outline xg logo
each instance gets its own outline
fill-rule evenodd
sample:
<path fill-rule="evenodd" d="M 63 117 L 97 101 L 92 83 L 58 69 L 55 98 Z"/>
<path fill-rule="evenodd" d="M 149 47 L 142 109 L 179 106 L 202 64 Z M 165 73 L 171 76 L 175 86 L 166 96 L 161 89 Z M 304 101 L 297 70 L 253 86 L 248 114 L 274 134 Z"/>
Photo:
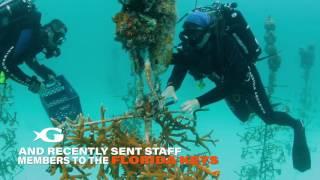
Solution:
<path fill-rule="evenodd" d="M 47 129 L 43 129 L 40 133 L 35 131 L 33 132 L 36 134 L 36 138 L 32 141 L 38 141 L 36 140 L 40 139 L 45 142 L 59 142 L 63 141 L 64 136 L 62 133 L 61 135 L 62 131 L 62 130 L 58 128 L 45 128 Z M 49 131 L 54 131 L 60 133 L 58 134 L 54 134 L 54 139 L 49 139 L 47 135 Z"/>

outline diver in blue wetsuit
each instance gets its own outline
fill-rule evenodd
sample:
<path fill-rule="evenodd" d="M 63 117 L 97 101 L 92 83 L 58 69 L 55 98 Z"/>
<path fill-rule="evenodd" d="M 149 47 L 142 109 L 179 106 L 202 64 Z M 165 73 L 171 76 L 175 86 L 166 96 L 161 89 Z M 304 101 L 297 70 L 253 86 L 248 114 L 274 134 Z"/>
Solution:
<path fill-rule="evenodd" d="M 286 113 L 274 111 L 270 103 L 258 72 L 255 66 L 255 62 L 260 54 L 261 50 L 253 34 L 240 12 L 232 7 L 224 7 L 228 10 L 217 12 L 208 12 L 196 11 L 191 13 L 187 16 L 183 26 L 183 30 L 180 34 L 181 43 L 177 51 L 173 56 L 172 63 L 174 67 L 166 88 L 161 95 L 166 99 L 171 99 L 178 100 L 175 92 L 179 89 L 187 73 L 189 73 L 196 79 L 208 78 L 216 83 L 216 87 L 204 94 L 194 99 L 184 102 L 181 107 L 183 111 L 189 112 L 193 112 L 202 107 L 213 103 L 223 99 L 228 98 L 234 94 L 239 94 L 242 99 L 243 105 L 247 106 L 263 120 L 267 124 L 273 124 L 290 127 L 294 129 L 293 160 L 293 164 L 296 169 L 300 171 L 304 171 L 310 169 L 311 165 L 310 155 L 306 140 L 303 124 Z M 234 108 L 243 108 L 239 106 Z"/>
<path fill-rule="evenodd" d="M 40 92 L 44 87 L 43 83 L 35 76 L 30 77 L 23 72 L 18 66 L 24 63 L 46 82 L 54 79 L 56 75 L 53 71 L 45 66 L 40 64 L 36 58 L 36 55 L 43 51 L 47 59 L 61 55 L 60 52 L 59 46 L 63 43 L 67 29 L 64 23 L 57 19 L 53 20 L 49 23 L 43 26 L 41 24 L 41 14 L 30 0 L 8 0 L 0 3 L 0 71 L 5 74 L 5 78 L 10 78 L 19 83 L 27 86 L 30 91 L 36 93 Z"/>

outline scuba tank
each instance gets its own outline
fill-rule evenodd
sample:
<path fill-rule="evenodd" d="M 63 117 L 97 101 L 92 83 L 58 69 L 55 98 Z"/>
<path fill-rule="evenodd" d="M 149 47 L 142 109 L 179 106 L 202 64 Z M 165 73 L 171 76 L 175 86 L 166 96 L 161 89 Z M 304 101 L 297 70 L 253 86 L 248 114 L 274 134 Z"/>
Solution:
<path fill-rule="evenodd" d="M 8 34 L 10 34 L 12 28 L 13 28 L 17 25 L 21 24 L 21 22 L 25 22 L 28 17 L 28 15 L 36 10 L 36 8 L 34 4 L 33 4 L 31 0 L 5 0 L 0 2 L 0 44 L 4 39 L 4 38 L 8 36 Z"/>
<path fill-rule="evenodd" d="M 35 9 L 35 5 L 33 4 L 31 0 L 5 0 L 0 3 L 0 29 L 1 29 L 7 26 L 12 23 L 17 21 L 33 10 Z"/>
<path fill-rule="evenodd" d="M 15 16 L 20 15 L 26 12 L 30 12 L 34 7 L 34 5 L 31 0 L 6 0 L 0 3 L 0 16 Z"/>
<path fill-rule="evenodd" d="M 250 27 L 246 21 L 244 17 L 240 11 L 228 6 L 225 6 L 223 13 L 226 23 L 226 32 L 232 35 L 235 39 L 243 51 L 246 55 L 248 59 L 248 61 L 253 63 L 257 61 L 258 58 L 262 51 L 262 50 Z"/>

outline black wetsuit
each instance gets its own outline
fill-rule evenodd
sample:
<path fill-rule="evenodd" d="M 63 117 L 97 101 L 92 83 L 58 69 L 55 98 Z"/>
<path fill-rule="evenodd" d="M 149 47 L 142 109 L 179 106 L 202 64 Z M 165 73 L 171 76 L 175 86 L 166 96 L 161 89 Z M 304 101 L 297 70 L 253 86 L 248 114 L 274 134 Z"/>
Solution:
<path fill-rule="evenodd" d="M 293 166 L 298 170 L 302 172 L 311 168 L 311 158 L 307 143 L 303 126 L 301 122 L 292 118 L 289 114 L 282 112 L 274 111 L 266 93 L 259 74 L 253 62 L 258 58 L 261 50 L 255 39 L 253 34 L 240 12 L 234 9 L 230 9 L 230 11 L 225 11 L 226 27 L 222 26 L 221 31 L 215 31 L 222 35 L 217 36 L 214 32 L 205 46 L 200 51 L 189 47 L 187 42 L 184 42 L 178 52 L 173 55 L 172 63 L 175 65 L 168 82 L 168 86 L 174 86 L 177 91 L 182 83 L 187 73 L 189 73 L 196 79 L 200 79 L 206 77 L 216 83 L 216 87 L 201 96 L 197 97 L 201 107 L 216 102 L 220 100 L 225 99 L 233 112 L 240 120 L 245 121 L 248 119 L 250 112 L 254 112 L 267 124 L 274 124 L 292 127 L 294 131 L 294 138 L 292 154 Z"/>
<path fill-rule="evenodd" d="M 183 48 L 173 55 L 172 63 L 175 65 L 168 82 L 168 86 L 173 85 L 177 91 L 188 72 L 196 79 L 207 77 L 216 83 L 216 87 L 201 96 L 197 97 L 201 107 L 210 104 L 239 93 L 243 97 L 245 98 L 245 103 L 259 116 L 268 124 L 276 124 L 294 127 L 298 122 L 286 113 L 273 111 L 272 107 L 267 96 L 259 74 L 254 64 L 247 60 L 254 57 L 248 57 L 241 49 L 235 38 L 227 34 L 225 34 L 221 39 L 224 44 L 219 44 L 213 34 L 203 49 L 197 50 L 190 48 Z"/>
<path fill-rule="evenodd" d="M 7 77 L 12 79 L 21 84 L 28 86 L 33 82 L 31 81 L 37 81 L 36 79 L 29 76 L 24 73 L 18 66 L 25 63 L 38 75 L 44 80 L 48 80 L 50 75 L 56 75 L 53 71 L 43 65 L 39 64 L 35 57 L 42 50 L 41 43 L 41 32 L 40 34 L 41 26 L 40 22 L 41 18 L 41 14 L 36 11 L 32 11 L 18 21 L 11 24 L 5 29 L 1 29 L 1 31 L 7 34 L 1 38 L 0 47 L 0 70 L 4 72 Z"/>

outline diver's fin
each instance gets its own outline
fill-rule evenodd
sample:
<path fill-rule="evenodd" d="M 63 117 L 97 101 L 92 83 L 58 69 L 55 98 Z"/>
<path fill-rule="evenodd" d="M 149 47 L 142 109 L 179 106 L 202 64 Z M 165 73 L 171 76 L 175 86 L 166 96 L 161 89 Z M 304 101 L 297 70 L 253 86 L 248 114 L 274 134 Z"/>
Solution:
<path fill-rule="evenodd" d="M 306 139 L 304 127 L 300 121 L 297 126 L 294 130 L 294 140 L 292 152 L 293 167 L 297 170 L 301 172 L 303 172 L 311 168 L 311 159 L 309 150 Z"/>

